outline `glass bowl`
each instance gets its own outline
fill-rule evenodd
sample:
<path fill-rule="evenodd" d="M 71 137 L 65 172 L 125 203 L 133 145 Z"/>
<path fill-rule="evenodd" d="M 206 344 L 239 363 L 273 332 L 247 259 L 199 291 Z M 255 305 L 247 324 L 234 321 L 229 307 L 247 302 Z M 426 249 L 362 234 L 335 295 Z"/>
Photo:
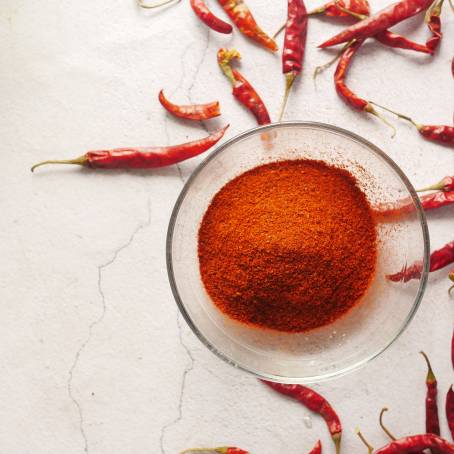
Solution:
<path fill-rule="evenodd" d="M 221 145 L 201 163 L 186 183 L 176 203 L 170 221 L 167 238 L 167 268 L 172 291 L 181 313 L 197 337 L 213 352 L 228 363 L 265 379 L 287 383 L 313 383 L 344 374 L 365 364 L 385 350 L 405 329 L 414 315 L 422 298 L 427 280 L 429 257 L 429 238 L 425 217 L 414 188 L 399 167 L 383 152 L 371 143 L 348 131 L 326 124 L 303 122 L 290 122 L 268 125 L 245 132 Z M 414 208 L 403 217 L 377 223 L 378 253 L 376 274 L 367 292 L 359 303 L 344 316 L 332 324 L 304 333 L 288 333 L 259 329 L 234 321 L 226 316 L 212 303 L 201 281 L 197 251 L 198 229 L 204 214 L 214 195 L 230 180 L 249 169 L 265 163 L 287 159 L 315 159 L 346 168 L 356 177 L 372 206 L 392 204 L 405 199 Z M 398 271 L 415 261 L 423 262 L 421 278 L 405 284 L 389 282 L 384 276 Z"/>

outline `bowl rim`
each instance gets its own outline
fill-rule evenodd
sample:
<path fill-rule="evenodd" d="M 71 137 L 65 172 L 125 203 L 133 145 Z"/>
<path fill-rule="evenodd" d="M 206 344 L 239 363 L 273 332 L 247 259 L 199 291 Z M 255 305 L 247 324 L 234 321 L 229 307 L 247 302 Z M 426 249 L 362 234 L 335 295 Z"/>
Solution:
<path fill-rule="evenodd" d="M 197 338 L 213 353 L 227 363 L 258 378 L 283 383 L 301 383 L 308 384 L 321 382 L 345 375 L 361 368 L 384 352 L 399 338 L 409 325 L 420 305 L 424 294 L 429 274 L 430 252 L 430 244 L 429 233 L 425 214 L 416 191 L 406 175 L 394 161 L 383 151 L 377 146 L 357 134 L 340 127 L 320 122 L 304 121 L 285 121 L 256 127 L 242 132 L 220 145 L 203 160 L 198 165 L 185 183 L 176 201 L 169 221 L 166 240 L 166 266 L 171 290 L 181 314 Z M 193 322 L 179 294 L 173 269 L 172 248 L 174 230 L 179 211 L 188 191 L 199 174 L 206 166 L 210 162 L 232 145 L 250 136 L 269 130 L 287 127 L 297 127 L 321 129 L 340 134 L 352 140 L 359 142 L 387 163 L 399 177 L 406 187 L 415 205 L 422 232 L 424 249 L 423 268 L 418 291 L 411 309 L 399 330 L 386 344 L 363 359 L 349 366 L 335 371 L 322 374 L 303 377 L 287 377 L 266 373 L 238 362 L 221 351 L 209 341 Z"/>

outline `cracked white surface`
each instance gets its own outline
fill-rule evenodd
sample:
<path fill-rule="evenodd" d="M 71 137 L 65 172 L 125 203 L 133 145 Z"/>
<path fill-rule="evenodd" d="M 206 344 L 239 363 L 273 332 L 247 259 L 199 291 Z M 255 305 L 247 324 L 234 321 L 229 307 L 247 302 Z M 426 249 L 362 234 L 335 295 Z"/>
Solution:
<path fill-rule="evenodd" d="M 39 159 L 75 157 L 86 150 L 114 146 L 176 143 L 196 139 L 229 121 L 228 138 L 254 125 L 254 119 L 232 99 L 229 83 L 217 68 L 216 53 L 218 47 L 236 45 L 243 55 L 242 70 L 262 95 L 275 118 L 284 86 L 278 58 L 247 42 L 236 30 L 231 38 L 207 30 L 192 13 L 187 1 L 160 11 L 142 11 L 132 1 L 106 0 L 91 2 L 3 0 L 0 6 L 0 75 L 2 159 L 0 238 L 2 246 L 0 265 L 0 402 L 0 451 L 7 454 L 82 453 L 141 453 L 175 454 L 185 447 L 236 444 L 260 454 L 307 452 L 320 436 L 328 453 L 333 451 L 323 422 L 314 416 L 308 424 L 304 408 L 272 394 L 251 377 L 221 362 L 199 343 L 179 316 L 168 285 L 165 263 L 165 235 L 171 210 L 183 183 L 203 157 L 187 161 L 176 167 L 153 171 L 103 172 L 57 167 L 30 174 L 28 167 Z M 391 349 L 358 373 L 317 386 L 337 408 L 345 424 L 345 452 L 363 452 L 353 430 L 358 425 L 377 446 L 386 440 L 376 424 L 379 410 L 385 403 L 391 410 L 386 419 L 396 435 L 423 430 L 424 365 L 417 352 L 423 347 L 432 358 L 443 396 L 453 379 L 449 358 L 449 337 L 454 316 L 453 301 L 448 299 L 446 272 L 433 274 L 422 306 L 408 330 Z M 424 141 L 406 124 L 397 122 L 398 136 L 392 140 L 386 127 L 347 108 L 334 93 L 330 72 L 320 76 L 316 90 L 310 78 L 314 67 L 330 58 L 331 53 L 318 51 L 315 46 L 340 28 L 330 20 L 311 20 L 305 72 L 291 96 L 285 118 L 329 122 L 355 131 L 387 151 L 417 186 L 430 183 L 454 171 L 454 151 Z M 421 122 L 451 123 L 454 94 L 450 63 L 453 53 L 454 19 L 446 7 L 443 18 L 445 38 L 436 58 L 385 49 L 372 42 L 360 52 L 349 77 L 349 84 L 363 96 L 410 114 Z M 160 88 L 176 103 L 221 101 L 223 116 L 210 122 L 190 124 L 168 117 L 156 99 Z M 263 28 L 272 32 L 282 23 L 286 1 L 248 0 Z M 437 247 L 452 239 L 454 210 L 450 208 L 429 215 L 432 246 Z M 398 29 L 420 40 L 427 34 L 417 17 Z M 370 0 L 375 10 L 386 2 Z M 223 15 L 214 1 L 209 2 L 215 12 Z M 308 7 L 319 3 L 307 0 Z"/>

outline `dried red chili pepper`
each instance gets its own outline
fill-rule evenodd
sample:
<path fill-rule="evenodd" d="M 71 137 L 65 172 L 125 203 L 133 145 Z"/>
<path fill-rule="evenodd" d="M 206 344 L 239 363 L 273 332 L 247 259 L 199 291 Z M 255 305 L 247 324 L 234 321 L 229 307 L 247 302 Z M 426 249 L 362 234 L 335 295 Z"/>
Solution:
<path fill-rule="evenodd" d="M 291 385 L 272 382 L 261 380 L 264 383 L 276 391 L 282 394 L 290 397 L 298 401 L 310 410 L 320 415 L 325 421 L 327 425 L 336 449 L 336 454 L 339 454 L 341 441 L 342 429 L 341 423 L 339 418 L 335 411 L 326 399 L 319 394 L 309 388 L 302 385 Z"/>
<path fill-rule="evenodd" d="M 320 439 L 315 445 L 312 450 L 311 450 L 309 454 L 321 454 L 322 452 L 322 447 Z"/>
<path fill-rule="evenodd" d="M 436 449 L 439 454 L 454 454 L 454 445 L 446 440 L 434 434 L 420 434 L 406 437 L 390 442 L 389 444 L 375 451 L 375 454 L 404 454 L 413 453 L 427 449 Z"/>
<path fill-rule="evenodd" d="M 217 101 L 205 104 L 191 105 L 177 105 L 170 102 L 165 96 L 162 89 L 159 93 L 159 100 L 162 106 L 169 112 L 175 116 L 180 118 L 192 120 L 205 120 L 213 118 L 218 116 L 221 114 L 220 109 L 219 102 Z"/>
<path fill-rule="evenodd" d="M 431 433 L 436 435 L 440 435 L 440 429 L 438 412 L 437 395 L 437 381 L 432 369 L 429 359 L 425 353 L 421 351 L 421 353 L 425 360 L 428 368 L 426 379 L 427 392 L 426 397 L 426 432 Z"/>
<path fill-rule="evenodd" d="M 433 53 L 439 45 L 442 38 L 441 25 L 441 20 L 440 18 L 442 7 L 444 0 L 437 0 L 428 11 L 426 17 L 428 27 L 432 34 L 432 36 L 426 41 L 426 45 Z"/>
<path fill-rule="evenodd" d="M 440 249 L 433 252 L 430 257 L 430 266 L 429 271 L 432 272 L 441 269 L 454 262 L 454 240 Z M 410 266 L 406 266 L 399 272 L 385 277 L 394 282 L 407 282 L 413 279 L 418 279 L 421 277 L 422 269 L 422 262 L 416 262 Z"/>
<path fill-rule="evenodd" d="M 186 450 L 180 453 L 181 454 L 185 454 L 197 452 L 212 452 L 218 454 L 249 454 L 249 452 L 236 447 L 220 447 L 216 448 L 195 448 Z"/>
<path fill-rule="evenodd" d="M 273 51 L 277 51 L 278 47 L 275 41 L 260 28 L 254 18 L 250 10 L 243 0 L 218 0 L 224 10 L 242 33 L 267 49 Z"/>
<path fill-rule="evenodd" d="M 46 164 L 75 164 L 93 168 L 116 169 L 120 168 L 127 169 L 138 169 L 157 168 L 172 165 L 198 155 L 209 149 L 219 141 L 223 136 L 229 125 L 202 139 L 174 146 L 164 147 L 144 147 L 122 148 L 103 150 L 89 151 L 83 155 L 75 159 L 69 160 L 52 160 L 44 161 L 34 165 L 31 170 Z"/>
<path fill-rule="evenodd" d="M 279 122 L 283 115 L 290 91 L 297 76 L 302 71 L 302 67 L 306 43 L 308 18 L 305 4 L 303 0 L 288 0 L 288 16 L 285 30 L 284 47 L 282 55 L 282 67 L 286 82 L 285 93 L 279 117 Z"/>
<path fill-rule="evenodd" d="M 354 108 L 361 111 L 367 112 L 376 116 L 382 120 L 386 124 L 392 128 L 395 135 L 395 128 L 375 110 L 371 103 L 359 97 L 349 89 L 345 82 L 345 79 L 347 75 L 348 68 L 354 56 L 364 41 L 362 40 L 358 40 L 351 43 L 343 52 L 339 60 L 334 76 L 335 87 L 337 92 L 343 100 Z"/>
<path fill-rule="evenodd" d="M 203 22 L 209 27 L 214 30 L 220 33 L 226 34 L 230 34 L 233 30 L 232 26 L 214 15 L 209 9 L 206 4 L 203 0 L 190 0 L 190 4 L 193 10 L 198 17 Z"/>
<path fill-rule="evenodd" d="M 249 82 L 237 71 L 231 68 L 231 61 L 234 59 L 240 59 L 241 57 L 238 51 L 234 49 L 230 50 L 224 48 L 220 48 L 217 55 L 219 66 L 231 83 L 233 88 L 232 93 L 237 100 L 249 110 L 253 114 L 260 125 L 268 124 L 271 122 L 269 114 L 263 101 Z"/>
<path fill-rule="evenodd" d="M 387 30 L 386 30 L 375 35 L 374 38 L 381 43 L 389 47 L 405 49 L 428 54 L 433 55 L 433 50 L 426 45 L 417 43 L 401 35 L 396 34 Z"/>
<path fill-rule="evenodd" d="M 447 176 L 442 179 L 442 180 L 435 184 L 430 186 L 425 187 L 421 189 L 418 189 L 417 192 L 434 191 L 442 191 L 447 192 L 454 191 L 454 177 L 452 176 Z"/>
<path fill-rule="evenodd" d="M 446 399 L 446 415 L 451 435 L 451 436 L 454 440 L 454 391 L 452 387 L 453 386 L 451 386 L 447 394 Z"/>
<path fill-rule="evenodd" d="M 365 19 L 349 27 L 345 30 L 337 35 L 321 44 L 319 47 L 324 48 L 353 40 L 354 39 L 363 40 L 389 28 L 398 23 L 428 8 L 433 2 L 433 0 L 402 0 L 387 7 L 376 14 Z"/>
<path fill-rule="evenodd" d="M 337 17 L 348 17 L 352 15 L 351 13 L 368 16 L 370 12 L 369 8 L 369 4 L 367 0 L 339 0 L 337 1 L 331 1 L 320 7 L 313 10 L 308 13 L 310 15 L 325 14 L 326 16 Z"/>

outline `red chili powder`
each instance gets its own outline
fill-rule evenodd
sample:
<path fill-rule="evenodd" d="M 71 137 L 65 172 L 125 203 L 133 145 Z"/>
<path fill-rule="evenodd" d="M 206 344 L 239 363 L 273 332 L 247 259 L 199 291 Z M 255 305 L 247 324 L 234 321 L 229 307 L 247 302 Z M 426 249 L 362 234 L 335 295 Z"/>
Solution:
<path fill-rule="evenodd" d="M 302 332 L 331 323 L 344 314 L 358 302 L 365 293 L 374 274 L 376 262 L 376 231 L 370 205 L 354 177 L 346 170 L 330 166 L 320 161 L 308 160 L 291 160 L 262 165 L 246 172 L 229 182 L 215 195 L 204 216 L 199 230 L 198 249 L 201 277 L 208 294 L 219 309 L 231 318 L 247 324 L 288 332 Z"/>

